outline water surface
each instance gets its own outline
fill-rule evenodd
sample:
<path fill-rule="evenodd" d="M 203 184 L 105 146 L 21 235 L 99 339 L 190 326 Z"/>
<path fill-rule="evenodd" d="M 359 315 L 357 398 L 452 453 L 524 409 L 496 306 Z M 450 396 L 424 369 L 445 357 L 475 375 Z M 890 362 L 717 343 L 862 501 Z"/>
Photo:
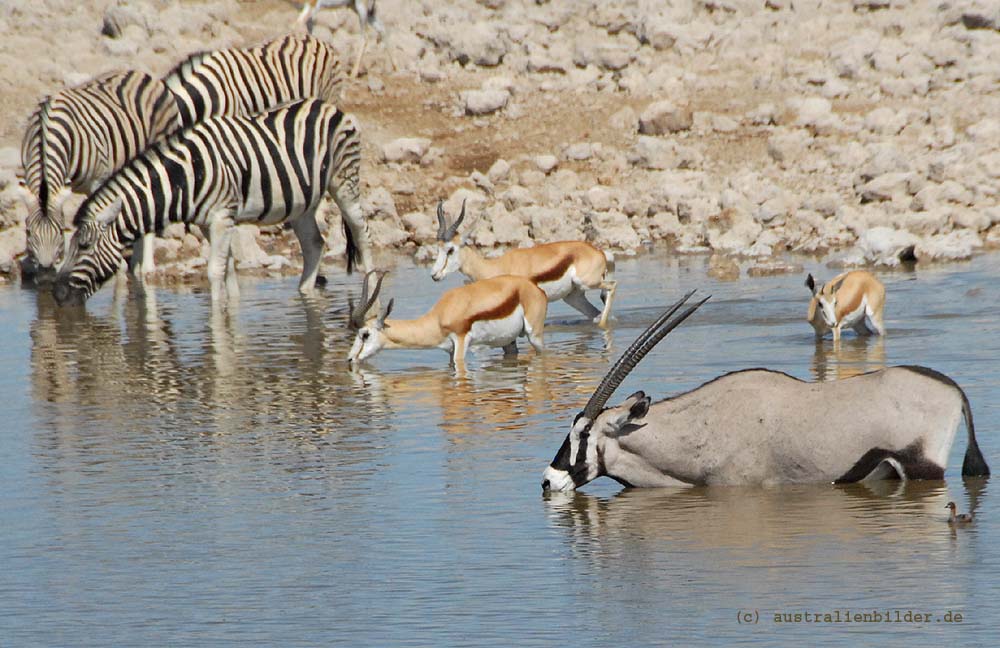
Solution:
<path fill-rule="evenodd" d="M 895 642 L 960 638 L 976 646 L 998 643 L 1000 552 L 995 541 L 1000 509 L 987 481 L 960 479 L 966 435 L 958 433 L 944 482 L 838 487 L 823 485 L 765 489 L 699 488 L 625 491 L 606 478 L 573 495 L 541 495 L 540 475 L 608 365 L 668 303 L 693 287 L 714 295 L 711 301 L 659 346 L 622 386 L 612 403 L 641 388 L 655 398 L 695 386 L 725 371 L 762 365 L 806 379 L 831 380 L 892 364 L 923 364 L 945 372 L 967 389 L 986 459 L 1000 470 L 998 339 L 999 257 L 885 275 L 887 337 L 816 343 L 804 317 L 808 296 L 799 274 L 722 283 L 706 277 L 707 259 L 655 252 L 619 261 L 614 330 L 597 331 L 563 303 L 551 306 L 545 354 L 536 356 L 522 339 L 520 358 L 510 362 L 497 349 L 471 358 L 466 375 L 455 375 L 442 351 L 385 351 L 355 374 L 344 363 L 351 341 L 343 313 L 358 280 L 330 270 L 331 285 L 315 299 L 300 299 L 293 280 L 243 280 L 239 306 L 219 314 L 204 290 L 158 288 L 147 295 L 101 291 L 84 310 L 58 310 L 47 296 L 14 287 L 0 287 L 0 387 L 5 398 L 0 438 L 0 562 L 0 645 L 445 645 L 772 644 L 779 640 L 852 646 L 875 635 Z M 435 285 L 427 269 L 402 261 L 385 285 L 400 317 L 421 314 L 457 276 Z M 775 612 L 929 612 L 931 623 L 777 624 Z M 948 499 L 982 518 L 972 528 L 953 531 L 945 522 Z M 835 272 L 806 260 L 807 269 L 826 279 Z M 964 615 L 961 623 L 937 622 L 950 612 Z M 756 615 L 757 625 L 737 623 L 739 613 Z"/>

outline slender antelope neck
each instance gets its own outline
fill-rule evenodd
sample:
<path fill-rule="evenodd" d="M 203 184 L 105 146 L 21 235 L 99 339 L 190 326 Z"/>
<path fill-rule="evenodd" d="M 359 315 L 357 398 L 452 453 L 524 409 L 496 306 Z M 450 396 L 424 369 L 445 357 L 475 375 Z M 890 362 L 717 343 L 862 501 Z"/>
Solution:
<path fill-rule="evenodd" d="M 441 328 L 437 316 L 431 313 L 427 313 L 416 319 L 386 319 L 382 333 L 386 341 L 385 348 L 434 348 L 439 346 L 447 335 Z"/>
<path fill-rule="evenodd" d="M 502 258 L 489 259 L 483 256 L 475 249 L 468 245 L 463 245 L 459 247 L 459 256 L 461 263 L 461 272 L 475 281 L 488 278 L 508 273 L 502 266 Z"/>

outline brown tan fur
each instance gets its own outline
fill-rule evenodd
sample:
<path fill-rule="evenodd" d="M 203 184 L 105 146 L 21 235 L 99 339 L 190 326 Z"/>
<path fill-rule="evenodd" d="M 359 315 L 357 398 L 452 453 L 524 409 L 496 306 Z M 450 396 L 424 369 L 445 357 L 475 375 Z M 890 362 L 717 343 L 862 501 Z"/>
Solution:
<path fill-rule="evenodd" d="M 549 301 L 564 300 L 571 306 L 596 322 L 603 328 L 607 326 L 616 283 L 611 277 L 612 269 L 604 252 L 584 241 L 564 241 L 542 244 L 533 247 L 510 250 L 498 258 L 485 258 L 470 246 L 463 245 L 460 235 L 456 234 L 443 244 L 451 247 L 459 262 L 458 266 L 452 265 L 454 258 L 446 262 L 443 247 L 432 275 L 437 281 L 456 268 L 472 279 L 480 280 L 503 275 L 515 275 L 529 278 L 545 292 Z M 585 298 L 584 290 L 603 289 L 604 309 L 598 309 Z M 572 269 L 575 279 L 566 274 Z"/>
<path fill-rule="evenodd" d="M 860 270 L 841 273 L 814 292 L 808 308 L 807 319 L 813 326 L 818 338 L 832 329 L 835 343 L 841 336 L 841 330 L 845 325 L 853 328 L 861 335 L 869 332 L 865 324 L 866 316 L 877 329 L 875 333 L 880 335 L 884 333 L 883 314 L 885 299 L 885 287 L 871 272 Z M 824 318 L 821 305 L 824 303 L 832 304 L 835 320 L 832 327 Z M 861 308 L 863 300 L 866 304 L 865 312 L 860 314 L 860 319 L 850 322 L 845 320 Z"/>
<path fill-rule="evenodd" d="M 470 342 L 469 335 L 474 323 L 499 320 L 510 316 L 520 304 L 524 314 L 525 328 L 530 342 L 539 352 L 543 345 L 545 320 L 548 301 L 544 292 L 527 278 L 508 275 L 503 275 L 471 283 L 446 291 L 428 312 L 416 319 L 385 319 L 381 326 L 382 348 L 428 348 L 443 347 L 451 337 L 454 342 L 452 357 L 454 364 L 459 367 L 464 366 L 464 357 Z M 378 326 L 377 316 L 371 316 L 365 326 L 372 328 Z"/>

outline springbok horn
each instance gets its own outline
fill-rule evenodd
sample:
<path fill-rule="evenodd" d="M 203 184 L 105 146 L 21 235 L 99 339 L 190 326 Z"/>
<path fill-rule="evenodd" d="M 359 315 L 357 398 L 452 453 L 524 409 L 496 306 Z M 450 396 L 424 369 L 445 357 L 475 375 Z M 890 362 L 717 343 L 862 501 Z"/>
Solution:
<path fill-rule="evenodd" d="M 350 324 L 356 329 L 362 328 L 365 324 L 365 319 L 368 312 L 376 301 L 386 272 L 377 270 L 372 270 L 365 275 L 362 284 L 362 292 L 360 301 L 357 308 L 352 299 L 349 298 Z M 377 281 L 374 290 L 369 298 L 369 280 L 372 274 L 377 275 Z"/>
<path fill-rule="evenodd" d="M 443 201 L 439 201 L 437 209 L 438 227 L 437 239 L 441 241 L 449 241 L 456 235 L 458 228 L 465 218 L 466 200 L 463 201 L 461 212 L 456 221 L 449 226 L 446 221 L 443 206 Z"/>
<path fill-rule="evenodd" d="M 448 229 L 443 208 L 443 201 L 439 201 L 437 208 L 438 229 L 437 238 L 442 241 L 447 241 L 446 233 Z"/>
<path fill-rule="evenodd" d="M 703 304 L 709 300 L 711 295 L 693 305 L 671 321 L 670 318 L 696 291 L 691 291 L 674 304 L 641 334 L 622 355 L 607 373 L 584 408 L 582 415 L 592 420 L 602 409 L 616 389 L 632 370 L 652 348 Z"/>
<path fill-rule="evenodd" d="M 457 233 L 458 228 L 464 220 L 466 212 L 466 200 L 463 200 L 461 211 L 459 216 L 456 220 L 448 229 L 446 241 L 452 239 Z"/>

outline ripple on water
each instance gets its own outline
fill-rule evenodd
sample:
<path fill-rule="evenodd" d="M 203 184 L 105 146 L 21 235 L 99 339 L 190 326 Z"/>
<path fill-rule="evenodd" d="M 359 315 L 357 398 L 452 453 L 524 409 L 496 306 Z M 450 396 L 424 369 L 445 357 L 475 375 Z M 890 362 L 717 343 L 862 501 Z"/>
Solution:
<path fill-rule="evenodd" d="M 781 611 L 884 608 L 964 611 L 963 638 L 985 646 L 993 641 L 1000 604 L 988 595 L 998 574 L 994 536 L 1000 511 L 985 482 L 959 479 L 965 436 L 957 438 L 944 483 L 765 488 L 699 488 L 625 491 L 606 479 L 572 495 L 540 495 L 539 478 L 608 365 L 665 306 L 693 287 L 714 298 L 639 366 L 611 402 L 639 388 L 658 399 L 696 386 L 724 372 L 757 365 L 783 370 L 803 379 L 836 380 L 891 364 L 924 364 L 948 373 L 968 390 L 986 458 L 1000 457 L 997 348 L 998 257 L 982 257 L 963 266 L 887 273 L 887 337 L 816 342 L 804 318 L 808 297 L 799 275 L 721 283 L 705 277 L 705 258 L 652 254 L 620 261 L 613 330 L 600 332 L 563 304 L 552 304 L 544 355 L 526 348 L 513 361 L 492 350 L 475 356 L 466 374 L 456 375 L 442 351 L 384 352 L 356 373 L 344 363 L 353 335 L 344 326 L 347 296 L 357 292 L 357 280 L 332 271 L 328 288 L 309 300 L 296 295 L 294 280 L 245 280 L 239 306 L 215 312 L 205 291 L 156 290 L 119 300 L 102 291 L 84 310 L 58 310 L 46 295 L 0 287 L 0 320 L 10 335 L 0 352 L 5 393 L 26 395 L 9 403 L 7 434 L 0 439 L 7 482 L 0 560 L 15 566 L 0 586 L 7 602 L 0 624 L 12 644 L 342 643 L 387 645 L 548 644 L 565 641 L 570 627 L 576 644 L 737 642 L 770 645 L 779 629 L 783 640 L 856 645 L 859 633 L 891 633 L 896 640 L 950 638 L 955 629 L 942 624 L 881 628 L 745 628 L 735 623 L 736 610 Z M 402 317 L 418 314 L 445 288 L 405 261 L 386 284 Z M 971 528 L 954 530 L 945 523 L 948 499 L 980 517 Z M 816 277 L 830 272 L 807 262 Z"/>

